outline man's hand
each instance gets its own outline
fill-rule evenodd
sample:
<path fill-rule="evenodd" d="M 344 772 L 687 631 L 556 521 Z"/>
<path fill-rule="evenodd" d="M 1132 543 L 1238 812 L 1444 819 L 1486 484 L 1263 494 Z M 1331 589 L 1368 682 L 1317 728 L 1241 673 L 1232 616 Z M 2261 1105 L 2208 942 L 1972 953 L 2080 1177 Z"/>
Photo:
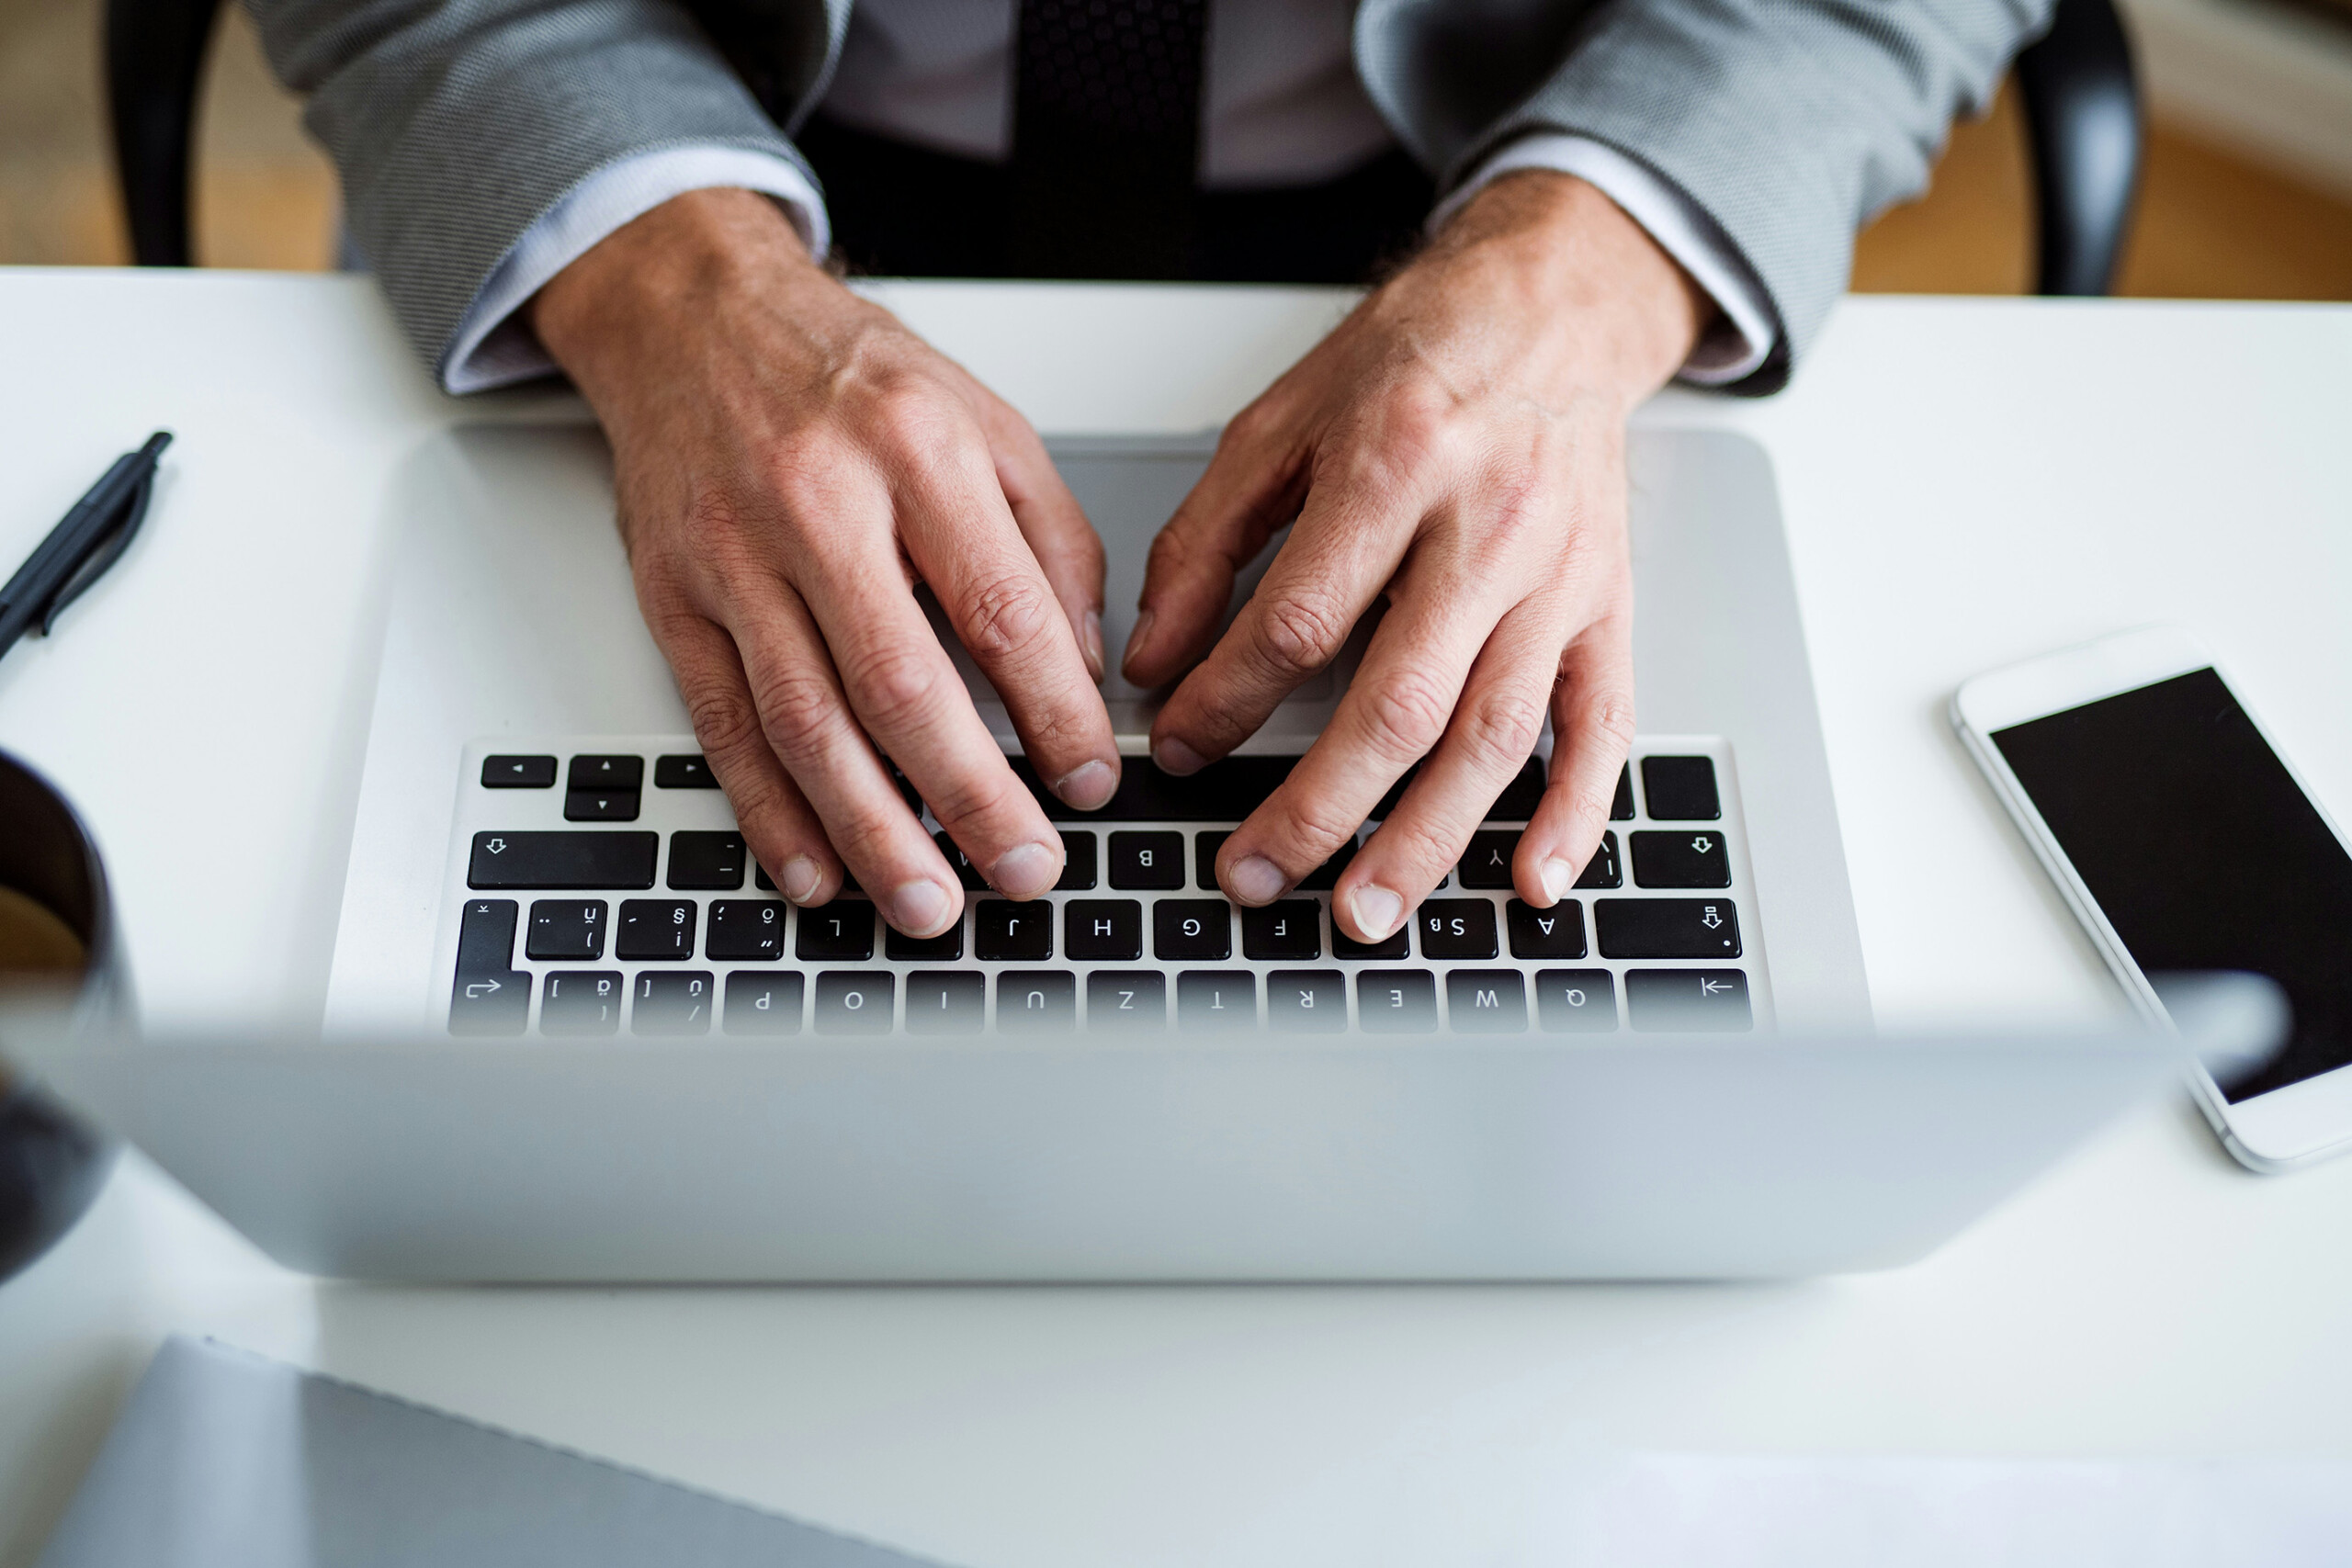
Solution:
<path fill-rule="evenodd" d="M 1566 175 L 1526 171 L 1482 190 L 1417 259 L 1227 426 L 1210 468 L 1154 544 L 1125 671 L 1138 685 L 1162 684 L 1204 658 L 1171 694 L 1153 728 L 1153 756 L 1169 772 L 1191 773 L 1258 729 L 1286 694 L 1336 658 L 1359 618 L 1384 597 L 1388 608 L 1332 721 L 1283 785 L 1226 841 L 1216 859 L 1219 883 L 1240 904 L 1267 904 L 1326 862 L 1412 762 L 1427 759 L 1401 802 L 1338 882 L 1334 917 L 1358 941 L 1383 940 L 1453 867 L 1487 809 L 1533 749 L 1548 709 L 1555 732 L 1549 785 L 1512 863 L 1516 891 L 1538 908 L 1558 901 L 1598 845 L 1634 729 L 1623 446 L 1625 416 L 1685 359 L 1712 305 L 1644 231 L 1594 187 Z M 1295 518 L 1290 536 L 1228 634 L 1209 647 L 1239 568 Z"/>
<path fill-rule="evenodd" d="M 1050 888 L 1063 867 L 1059 837 L 994 743 L 912 592 L 923 581 L 1006 702 L 1028 756 L 1065 801 L 1087 808 L 1108 800 L 1120 765 L 1100 692 L 1101 544 L 1026 423 L 959 368 L 815 265 L 774 203 L 744 190 L 709 190 L 679 197 L 610 235 L 548 284 L 532 303 L 532 327 L 593 404 L 614 446 L 622 528 L 645 621 L 672 665 L 698 737 L 754 853 L 795 902 L 823 903 L 842 887 L 842 862 L 898 930 L 926 936 L 948 928 L 963 906 L 959 881 L 894 786 L 886 757 L 896 761 L 972 863 L 1009 897 L 1032 898 Z"/>

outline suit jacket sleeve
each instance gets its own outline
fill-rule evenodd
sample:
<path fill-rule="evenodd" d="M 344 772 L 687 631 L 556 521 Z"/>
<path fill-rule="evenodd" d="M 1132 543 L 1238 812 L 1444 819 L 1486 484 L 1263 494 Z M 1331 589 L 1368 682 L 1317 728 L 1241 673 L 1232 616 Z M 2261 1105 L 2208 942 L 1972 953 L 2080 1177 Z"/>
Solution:
<path fill-rule="evenodd" d="M 724 58 L 684 11 L 661 0 L 246 0 L 277 73 L 309 98 L 305 122 L 339 167 L 347 230 L 380 281 L 402 330 L 437 376 L 445 372 L 454 333 L 486 279 L 538 218 L 594 173 L 628 157 L 678 145 L 736 147 L 806 164 Z"/>
<path fill-rule="evenodd" d="M 2046 27 L 2052 0 L 1600 0 L 1582 13 L 1525 9 L 1519 41 L 1534 58 L 1558 62 L 1538 81 L 1498 85 L 1496 69 L 1472 70 L 1461 24 L 1428 0 L 1364 0 L 1356 32 L 1368 85 L 1424 162 L 1457 181 L 1508 140 L 1541 130 L 1583 135 L 1618 149 L 1679 187 L 1715 226 L 1760 284 L 1777 318 L 1777 344 L 1763 364 L 1735 390 L 1777 390 L 1846 285 L 1855 232 L 1880 210 L 1921 190 L 1954 114 L 1982 111 L 2016 49 Z M 1489 29 L 1498 8 L 1489 1 L 1480 20 Z"/>

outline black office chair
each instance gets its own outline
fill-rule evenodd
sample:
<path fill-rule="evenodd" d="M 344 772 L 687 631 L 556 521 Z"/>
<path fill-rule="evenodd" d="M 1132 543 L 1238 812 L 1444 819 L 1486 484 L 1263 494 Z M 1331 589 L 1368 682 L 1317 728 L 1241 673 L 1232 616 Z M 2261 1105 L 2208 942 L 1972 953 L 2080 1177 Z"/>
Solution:
<path fill-rule="evenodd" d="M 2040 294 L 2098 297 L 2109 293 L 2132 219 L 2141 156 L 2141 114 L 2131 49 L 2111 0 L 2059 0 L 2051 29 L 2018 56 L 2014 68 L 2027 116 L 2037 194 Z M 192 125 L 202 62 L 220 0 L 108 0 L 106 17 L 106 67 L 118 164 L 136 262 L 141 265 L 191 265 L 189 201 Z"/>

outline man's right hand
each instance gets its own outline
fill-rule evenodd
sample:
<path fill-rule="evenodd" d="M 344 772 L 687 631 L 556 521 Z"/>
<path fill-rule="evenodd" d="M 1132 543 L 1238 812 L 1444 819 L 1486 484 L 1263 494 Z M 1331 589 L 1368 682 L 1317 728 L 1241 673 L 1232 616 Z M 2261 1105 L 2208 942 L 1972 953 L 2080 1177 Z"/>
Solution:
<path fill-rule="evenodd" d="M 645 620 L 673 668 L 697 735 L 753 852 L 794 902 L 821 904 L 841 889 L 843 863 L 895 928 L 920 937 L 943 931 L 961 914 L 961 883 L 894 786 L 886 757 L 896 761 L 971 863 L 1008 897 L 1038 897 L 1062 871 L 1060 839 L 991 738 L 912 592 L 922 581 L 1006 703 L 1027 755 L 1062 799 L 1083 809 L 1103 804 L 1121 765 L 1101 694 L 1102 558 L 1100 543 L 1027 423 L 960 368 L 816 265 L 775 203 L 745 190 L 707 190 L 676 197 L 611 234 L 551 280 L 531 302 L 530 325 L 593 405 L 615 449 L 619 519 Z"/>

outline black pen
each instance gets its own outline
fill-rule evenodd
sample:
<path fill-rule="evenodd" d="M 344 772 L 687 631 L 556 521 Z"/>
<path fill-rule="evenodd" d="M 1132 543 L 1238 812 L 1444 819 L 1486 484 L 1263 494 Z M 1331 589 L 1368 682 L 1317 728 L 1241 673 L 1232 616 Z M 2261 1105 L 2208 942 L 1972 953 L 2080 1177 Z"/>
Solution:
<path fill-rule="evenodd" d="M 59 614 L 117 560 L 135 535 L 146 513 L 157 461 L 173 438 L 169 432 L 158 431 L 139 450 L 119 457 L 63 518 L 0 591 L 0 655 L 35 626 L 46 636 Z"/>

